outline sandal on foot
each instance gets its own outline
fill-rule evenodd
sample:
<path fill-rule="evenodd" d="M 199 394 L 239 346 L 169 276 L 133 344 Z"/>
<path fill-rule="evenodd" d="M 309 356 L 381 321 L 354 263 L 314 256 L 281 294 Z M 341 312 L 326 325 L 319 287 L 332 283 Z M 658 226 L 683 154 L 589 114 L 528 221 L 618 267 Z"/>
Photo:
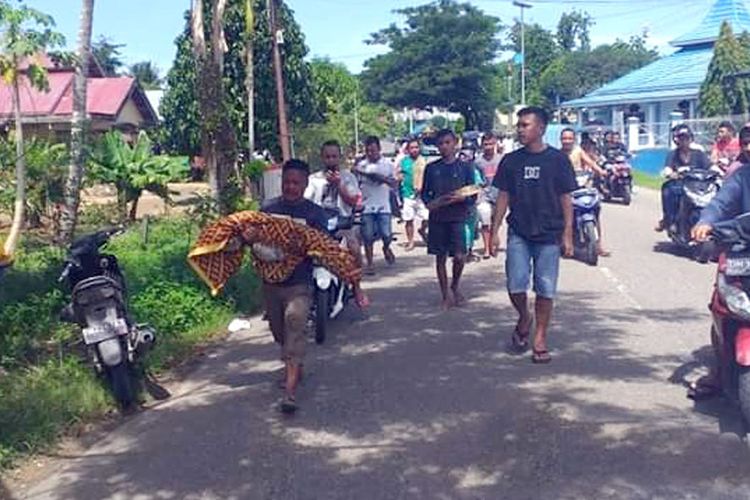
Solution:
<path fill-rule="evenodd" d="M 285 396 L 282 400 L 280 404 L 280 409 L 282 413 L 287 414 L 292 414 L 296 412 L 298 408 L 294 397 L 289 396 Z"/>
<path fill-rule="evenodd" d="M 513 333 L 511 339 L 511 345 L 514 350 L 519 353 L 523 353 L 528 349 L 529 345 L 529 340 L 530 332 L 522 333 L 517 329 Z"/>
<path fill-rule="evenodd" d="M 721 389 L 716 383 L 716 382 L 706 377 L 702 377 L 688 385 L 687 397 L 695 401 L 700 401 L 714 398 L 720 395 Z"/>
<path fill-rule="evenodd" d="M 547 364 L 551 362 L 552 358 L 547 350 L 538 350 L 534 349 L 532 355 L 532 362 L 535 364 Z"/>

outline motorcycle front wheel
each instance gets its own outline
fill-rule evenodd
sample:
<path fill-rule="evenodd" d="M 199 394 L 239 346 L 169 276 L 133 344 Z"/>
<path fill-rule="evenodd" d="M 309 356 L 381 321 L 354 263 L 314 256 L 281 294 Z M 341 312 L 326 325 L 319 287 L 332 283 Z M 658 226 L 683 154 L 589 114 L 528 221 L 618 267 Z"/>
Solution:
<path fill-rule="evenodd" d="M 321 344 L 325 341 L 327 333 L 327 327 L 329 311 L 330 295 L 328 290 L 316 290 L 315 297 L 315 340 L 317 344 Z"/>
<path fill-rule="evenodd" d="M 746 431 L 750 431 L 750 367 L 739 367 L 738 374 L 738 398 L 744 426 Z"/>
<path fill-rule="evenodd" d="M 623 189 L 623 203 L 625 206 L 629 206 L 631 204 L 632 200 L 632 195 L 630 187 L 630 186 L 624 186 Z"/>
<path fill-rule="evenodd" d="M 585 245 L 585 254 L 586 262 L 590 265 L 595 267 L 598 263 L 598 250 L 597 246 L 598 238 L 595 222 L 589 222 L 584 225 L 583 230 Z"/>

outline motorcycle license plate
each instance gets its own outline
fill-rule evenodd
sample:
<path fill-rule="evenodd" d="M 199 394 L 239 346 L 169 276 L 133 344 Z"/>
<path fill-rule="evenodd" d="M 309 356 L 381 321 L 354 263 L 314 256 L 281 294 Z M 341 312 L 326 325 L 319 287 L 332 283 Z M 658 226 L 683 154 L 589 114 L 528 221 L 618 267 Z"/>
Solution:
<path fill-rule="evenodd" d="M 740 277 L 745 276 L 750 276 L 750 256 L 744 256 L 740 257 L 731 257 L 726 260 L 726 267 L 725 274 L 728 276 Z"/>

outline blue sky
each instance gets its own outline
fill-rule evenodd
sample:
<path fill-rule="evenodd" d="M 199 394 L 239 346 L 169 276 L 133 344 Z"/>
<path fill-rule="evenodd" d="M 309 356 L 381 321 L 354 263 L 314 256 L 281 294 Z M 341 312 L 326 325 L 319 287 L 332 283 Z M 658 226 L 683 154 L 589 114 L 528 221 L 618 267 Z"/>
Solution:
<path fill-rule="evenodd" d="M 591 14 L 595 22 L 592 32 L 593 43 L 598 44 L 628 37 L 648 29 L 651 43 L 664 51 L 669 51 L 667 42 L 697 25 L 715 0 L 529 0 L 535 6 L 527 12 L 527 22 L 538 22 L 548 28 L 554 28 L 561 13 L 574 9 L 585 10 Z M 302 27 L 311 55 L 324 56 L 344 63 L 355 72 L 361 70 L 364 60 L 384 49 L 367 45 L 363 42 L 369 34 L 400 19 L 392 10 L 406 6 L 423 4 L 426 0 L 285 0 L 295 12 L 295 17 Z M 174 39 L 184 27 L 183 12 L 190 6 L 190 0 L 96 0 L 94 21 L 94 37 L 105 35 L 125 46 L 122 51 L 127 64 L 150 59 L 164 72 L 171 66 L 175 51 Z M 69 47 L 75 47 L 80 5 L 80 0 L 26 0 L 26 4 L 53 15 L 60 31 L 67 36 Z M 470 0 L 474 5 L 510 24 L 519 13 L 510 0 Z"/>

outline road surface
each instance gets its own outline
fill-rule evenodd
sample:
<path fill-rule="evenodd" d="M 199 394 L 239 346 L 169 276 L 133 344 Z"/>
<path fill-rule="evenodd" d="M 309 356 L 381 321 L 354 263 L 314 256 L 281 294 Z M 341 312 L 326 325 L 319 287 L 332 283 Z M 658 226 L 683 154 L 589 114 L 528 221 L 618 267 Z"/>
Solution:
<path fill-rule="evenodd" d="M 708 357 L 708 303 L 713 269 L 667 253 L 662 237 L 651 230 L 659 215 L 657 193 L 643 190 L 630 207 L 605 205 L 605 238 L 614 255 L 596 268 L 566 260 L 550 344 L 554 360 L 549 366 L 532 365 L 528 356 L 515 357 L 504 350 L 515 319 L 506 297 L 500 259 L 469 265 L 465 281 L 468 306 L 441 314 L 431 261 L 422 250 L 400 255 L 397 265 L 389 270 L 381 262 L 378 276 L 367 285 L 374 303 L 366 320 L 351 311 L 335 325 L 331 340 L 324 346 L 309 345 L 307 377 L 299 398 L 302 410 L 290 419 L 277 413 L 279 367 L 276 349 L 264 324 L 256 317 L 250 328 L 213 350 L 188 378 L 173 388 L 173 399 L 130 419 L 82 452 L 51 459 L 38 480 L 9 486 L 13 496 L 26 499 L 473 499 L 682 498 L 709 499 L 750 497 L 750 455 L 738 435 L 741 428 L 736 409 L 722 401 L 693 406 L 679 380 L 697 376 L 702 361 Z"/>

